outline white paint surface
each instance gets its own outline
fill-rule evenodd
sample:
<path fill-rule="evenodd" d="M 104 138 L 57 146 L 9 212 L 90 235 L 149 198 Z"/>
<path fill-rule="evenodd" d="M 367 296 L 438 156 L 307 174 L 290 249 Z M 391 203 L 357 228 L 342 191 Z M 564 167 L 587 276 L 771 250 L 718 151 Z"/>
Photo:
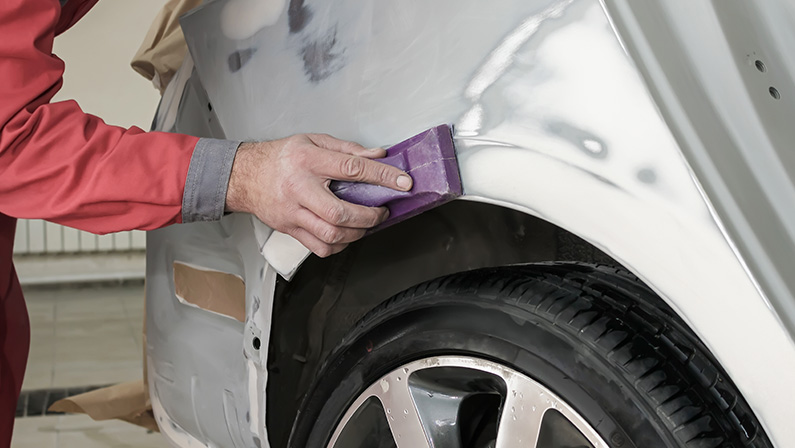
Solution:
<path fill-rule="evenodd" d="M 232 0 L 224 6 L 221 16 L 221 29 L 224 35 L 229 38 L 239 40 L 246 39 L 252 36 L 259 30 L 265 27 L 275 24 L 284 11 L 286 4 L 286 0 Z"/>

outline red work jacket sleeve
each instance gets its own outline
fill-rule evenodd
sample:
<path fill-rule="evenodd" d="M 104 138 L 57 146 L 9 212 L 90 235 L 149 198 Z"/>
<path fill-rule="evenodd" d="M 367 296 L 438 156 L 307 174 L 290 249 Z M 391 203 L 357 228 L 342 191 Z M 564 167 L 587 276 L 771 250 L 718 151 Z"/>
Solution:
<path fill-rule="evenodd" d="M 49 102 L 61 86 L 64 63 L 52 53 L 55 31 L 61 11 L 58 0 L 0 0 L 0 213 L 19 218 L 39 218 L 97 233 L 104 233 L 132 229 L 151 229 L 180 222 L 184 188 L 197 138 L 183 135 L 142 131 L 135 127 L 127 129 L 105 124 L 100 118 L 84 113 L 75 101 Z"/>

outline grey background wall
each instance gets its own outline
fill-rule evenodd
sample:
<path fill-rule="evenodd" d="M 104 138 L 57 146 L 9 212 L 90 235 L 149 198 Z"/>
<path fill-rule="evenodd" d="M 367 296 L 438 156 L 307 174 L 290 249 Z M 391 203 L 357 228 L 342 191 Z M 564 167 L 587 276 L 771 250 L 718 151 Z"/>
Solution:
<path fill-rule="evenodd" d="M 135 125 L 148 130 L 160 95 L 153 85 L 131 69 L 129 63 L 138 48 L 152 21 L 166 0 L 101 0 L 79 23 L 55 40 L 54 53 L 66 62 L 63 89 L 55 96 L 54 101 L 76 99 L 85 112 L 102 117 L 107 123 L 127 127 Z M 37 220 L 20 220 L 15 245 L 15 254 L 63 253 L 109 251 L 122 251 L 145 248 L 145 240 L 143 232 L 127 232 L 101 237 Z"/>

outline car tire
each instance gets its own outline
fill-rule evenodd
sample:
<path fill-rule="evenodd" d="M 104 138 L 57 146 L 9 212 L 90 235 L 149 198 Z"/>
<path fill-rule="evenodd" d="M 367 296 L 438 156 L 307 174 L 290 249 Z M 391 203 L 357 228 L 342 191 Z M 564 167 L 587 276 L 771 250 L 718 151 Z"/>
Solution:
<path fill-rule="evenodd" d="M 327 360 L 303 402 L 290 438 L 290 447 L 326 448 L 358 396 L 387 375 L 414 361 L 450 356 L 460 360 L 479 360 L 526 376 L 549 390 L 574 411 L 611 447 L 768 447 L 772 445 L 745 401 L 703 344 L 657 296 L 633 275 L 615 267 L 567 263 L 553 263 L 478 270 L 440 278 L 406 290 L 371 311 L 341 342 Z M 435 440 L 431 446 L 495 446 L 496 440 L 474 442 L 471 433 L 464 444 L 460 433 L 455 441 Z M 499 419 L 507 412 L 505 396 L 496 402 L 497 417 L 480 416 L 478 421 Z M 457 431 L 472 431 L 461 421 Z M 558 442 L 560 446 L 588 446 Z"/>

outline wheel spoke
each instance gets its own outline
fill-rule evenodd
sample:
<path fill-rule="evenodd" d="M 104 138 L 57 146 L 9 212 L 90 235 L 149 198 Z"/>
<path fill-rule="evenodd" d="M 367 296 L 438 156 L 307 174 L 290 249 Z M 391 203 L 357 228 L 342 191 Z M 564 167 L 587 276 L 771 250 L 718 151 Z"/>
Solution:
<path fill-rule="evenodd" d="M 376 396 L 381 400 L 388 423 L 396 444 L 398 448 L 431 448 L 419 415 L 416 410 L 411 394 L 407 374 L 401 370 L 397 370 L 379 381 L 374 387 Z"/>
<path fill-rule="evenodd" d="M 496 448 L 505 448 L 524 447 L 533 448 L 537 446 L 543 419 L 546 411 L 554 407 L 554 399 L 548 395 L 540 388 L 526 382 L 515 381 L 515 377 L 507 380 L 508 388 L 500 419 L 497 434 Z"/>
<path fill-rule="evenodd" d="M 470 358 L 448 356 L 422 359 L 400 367 L 370 385 L 346 411 L 332 436 L 328 447 L 341 448 L 348 446 L 392 446 L 392 441 L 397 448 L 427 448 L 468 445 L 491 446 L 498 448 L 536 448 L 540 443 L 544 446 L 589 446 L 593 448 L 608 448 L 594 428 L 566 403 L 545 387 L 524 375 L 496 363 Z"/>

